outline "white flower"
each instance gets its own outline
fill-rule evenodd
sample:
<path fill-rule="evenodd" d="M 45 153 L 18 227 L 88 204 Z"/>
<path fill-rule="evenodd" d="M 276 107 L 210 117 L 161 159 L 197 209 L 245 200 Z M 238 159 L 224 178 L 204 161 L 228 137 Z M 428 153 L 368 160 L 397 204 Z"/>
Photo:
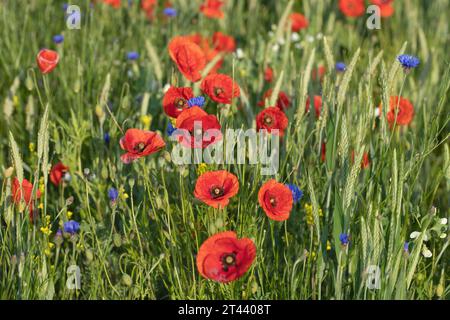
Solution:
<path fill-rule="evenodd" d="M 446 225 L 448 221 L 447 218 L 443 218 L 441 219 L 440 220 L 440 224 L 445 225 Z"/>
<path fill-rule="evenodd" d="M 381 111 L 379 107 L 378 106 L 375 110 L 375 117 L 379 117 L 381 115 Z"/>
<path fill-rule="evenodd" d="M 316 36 L 316 38 L 320 40 L 321 39 L 323 38 L 323 34 L 322 33 L 318 33 Z"/>
<path fill-rule="evenodd" d="M 448 236 L 444 233 L 442 233 L 440 236 L 441 239 L 444 239 Z"/>
<path fill-rule="evenodd" d="M 416 231 L 415 231 L 410 234 L 410 238 L 413 239 L 417 238 L 420 234 L 420 232 Z"/>
<path fill-rule="evenodd" d="M 277 44 L 276 44 L 272 46 L 272 50 L 275 52 L 278 52 L 280 48 L 281 47 Z"/>
<path fill-rule="evenodd" d="M 429 258 L 432 257 L 432 252 L 425 246 L 423 246 L 423 248 L 422 253 L 425 258 Z"/>
<path fill-rule="evenodd" d="M 268 35 L 271 39 L 274 35 L 274 32 L 273 31 L 269 31 L 268 34 Z"/>
<path fill-rule="evenodd" d="M 277 39 L 277 43 L 282 46 L 283 44 L 284 46 L 285 42 L 284 38 L 281 37 Z"/>
<path fill-rule="evenodd" d="M 245 55 L 242 49 L 241 48 L 237 48 L 236 53 L 236 55 L 237 59 L 241 59 L 244 58 Z"/>
<path fill-rule="evenodd" d="M 162 90 L 163 90 L 163 93 L 166 93 L 169 89 L 171 86 L 168 82 L 167 84 L 165 84 Z"/>
<path fill-rule="evenodd" d="M 296 42 L 300 40 L 300 37 L 298 33 L 297 32 L 293 32 L 291 35 L 291 38 L 292 42 Z"/>
<path fill-rule="evenodd" d="M 306 38 L 307 41 L 311 43 L 314 42 L 314 37 L 310 35 L 309 34 Z"/>

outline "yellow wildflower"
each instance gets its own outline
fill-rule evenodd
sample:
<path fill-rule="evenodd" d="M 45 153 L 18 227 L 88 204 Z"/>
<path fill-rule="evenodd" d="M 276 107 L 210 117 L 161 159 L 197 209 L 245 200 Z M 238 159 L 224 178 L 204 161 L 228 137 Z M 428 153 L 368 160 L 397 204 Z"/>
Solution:
<path fill-rule="evenodd" d="M 31 142 L 29 144 L 29 150 L 32 154 L 35 150 L 35 144 Z"/>
<path fill-rule="evenodd" d="M 200 163 L 197 168 L 197 175 L 199 175 L 199 176 L 208 171 L 208 167 L 206 163 Z"/>
<path fill-rule="evenodd" d="M 71 211 L 67 211 L 67 218 L 70 220 L 72 218 L 73 214 L 73 212 Z"/>
<path fill-rule="evenodd" d="M 51 234 L 51 230 L 50 230 L 49 226 L 44 226 L 46 227 L 41 227 L 40 230 L 42 233 L 48 236 Z"/>
<path fill-rule="evenodd" d="M 140 118 L 140 122 L 143 124 L 144 128 L 148 129 L 150 126 L 152 119 L 153 118 L 149 115 L 142 115 Z"/>
<path fill-rule="evenodd" d="M 13 104 L 16 108 L 19 104 L 19 99 L 17 95 L 14 95 L 13 98 Z"/>
<path fill-rule="evenodd" d="M 304 206 L 305 211 L 306 221 L 309 226 L 313 226 L 314 225 L 314 221 L 313 208 L 311 204 L 306 203 Z M 319 217 L 323 217 L 323 213 L 321 209 L 319 207 L 318 212 Z"/>

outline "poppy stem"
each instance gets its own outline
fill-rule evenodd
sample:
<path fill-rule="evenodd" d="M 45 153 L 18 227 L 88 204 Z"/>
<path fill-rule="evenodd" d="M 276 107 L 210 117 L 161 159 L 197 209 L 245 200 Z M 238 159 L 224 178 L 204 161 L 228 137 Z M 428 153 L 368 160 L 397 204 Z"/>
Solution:
<path fill-rule="evenodd" d="M 112 119 L 115 124 L 121 132 L 123 134 L 125 134 L 124 131 L 117 121 L 115 117 L 111 111 L 108 105 L 106 104 L 105 103 L 105 107 Z"/>

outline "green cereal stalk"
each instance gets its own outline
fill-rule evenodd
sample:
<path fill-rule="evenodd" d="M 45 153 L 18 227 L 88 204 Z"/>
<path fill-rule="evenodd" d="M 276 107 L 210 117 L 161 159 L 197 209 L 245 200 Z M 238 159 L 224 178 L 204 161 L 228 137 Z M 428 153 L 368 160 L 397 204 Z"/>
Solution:
<path fill-rule="evenodd" d="M 269 106 L 275 106 L 278 96 L 280 91 L 283 78 L 284 74 L 284 70 L 282 70 L 277 80 L 277 82 L 273 91 L 272 92 L 269 102 Z"/>
<path fill-rule="evenodd" d="M 358 49 L 355 53 L 341 82 L 337 96 L 337 112 L 339 112 L 344 102 L 348 87 L 354 69 L 359 57 L 360 53 L 360 48 L 358 48 Z"/>
<path fill-rule="evenodd" d="M 157 79 L 159 83 L 162 83 L 163 74 L 161 66 L 161 63 L 157 53 L 153 45 L 149 39 L 146 39 L 145 44 L 146 49 L 151 62 Z"/>
<path fill-rule="evenodd" d="M 12 155 L 15 169 L 16 171 L 16 176 L 19 181 L 21 185 L 24 178 L 22 157 L 21 158 L 18 146 L 11 131 L 9 133 L 9 138 Z"/>
<path fill-rule="evenodd" d="M 324 48 L 326 61 L 327 63 L 327 68 L 329 71 L 334 70 L 335 66 L 335 61 L 331 50 L 329 46 L 327 37 L 323 37 Z"/>
<path fill-rule="evenodd" d="M 303 116 L 305 112 L 305 106 L 307 94 L 308 87 L 311 75 L 312 68 L 314 60 L 315 54 L 315 47 L 311 52 L 305 71 L 302 76 L 301 81 L 298 100 L 299 98 L 299 103 L 297 107 L 296 120 L 296 127 L 298 127 Z"/>
<path fill-rule="evenodd" d="M 388 91 L 388 96 L 390 96 L 393 89 L 395 78 L 396 74 L 397 74 L 401 67 L 400 63 L 397 61 L 397 57 L 396 56 L 391 66 L 390 71 L 388 77 L 387 85 Z M 402 47 L 397 56 L 402 54 L 405 52 L 407 44 L 407 42 L 405 42 Z"/>
<path fill-rule="evenodd" d="M 381 50 L 373 60 L 367 69 L 365 74 L 366 80 L 368 79 L 372 76 L 380 62 L 383 56 L 383 50 Z"/>
<path fill-rule="evenodd" d="M 342 118 L 341 130 L 340 135 L 340 140 L 338 144 L 338 155 L 340 158 L 341 166 L 344 162 L 347 157 L 349 144 L 348 138 L 347 127 L 347 117 L 344 115 Z"/>

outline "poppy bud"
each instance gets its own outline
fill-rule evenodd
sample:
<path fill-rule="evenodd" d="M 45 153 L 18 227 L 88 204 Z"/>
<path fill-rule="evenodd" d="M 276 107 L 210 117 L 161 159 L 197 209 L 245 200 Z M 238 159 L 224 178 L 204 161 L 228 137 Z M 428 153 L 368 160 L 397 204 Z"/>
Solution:
<path fill-rule="evenodd" d="M 37 63 L 41 72 L 44 74 L 50 73 L 57 65 L 59 61 L 59 56 L 57 52 L 52 50 L 44 49 L 43 49 L 38 53 L 37 58 Z"/>

